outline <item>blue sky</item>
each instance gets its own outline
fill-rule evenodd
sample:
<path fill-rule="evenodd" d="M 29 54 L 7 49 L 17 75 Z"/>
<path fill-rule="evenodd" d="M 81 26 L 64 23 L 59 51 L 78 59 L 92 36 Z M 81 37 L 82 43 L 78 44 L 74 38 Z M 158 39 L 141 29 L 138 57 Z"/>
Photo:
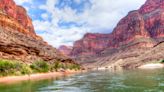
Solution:
<path fill-rule="evenodd" d="M 44 40 L 55 47 L 59 47 L 61 45 L 65 45 L 72 46 L 74 41 L 81 39 L 85 33 L 91 32 L 92 33 L 110 33 L 116 25 L 120 19 L 126 16 L 129 11 L 138 9 L 141 5 L 143 5 L 146 0 L 13 0 L 19 5 L 21 5 L 25 7 L 28 12 L 29 16 L 32 18 L 36 33 L 41 36 L 42 36 Z"/>

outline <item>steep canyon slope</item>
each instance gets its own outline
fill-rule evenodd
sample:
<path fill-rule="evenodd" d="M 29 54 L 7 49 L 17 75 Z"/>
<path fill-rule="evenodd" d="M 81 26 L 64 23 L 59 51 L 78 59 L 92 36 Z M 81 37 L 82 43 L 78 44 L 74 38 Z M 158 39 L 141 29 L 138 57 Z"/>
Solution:
<path fill-rule="evenodd" d="M 0 0 L 0 58 L 3 59 L 7 59 L 23 61 L 26 63 L 29 63 L 40 60 L 52 62 L 56 61 L 67 62 L 75 63 L 73 60 L 67 57 L 62 55 L 58 50 L 51 46 L 47 43 L 40 37 L 36 35 L 32 22 L 32 21 L 28 15 L 27 15 L 26 11 L 23 7 L 19 6 L 17 6 L 13 0 Z"/>
<path fill-rule="evenodd" d="M 120 20 L 116 27 L 114 29 L 112 33 L 108 34 L 103 34 L 87 33 L 82 39 L 75 42 L 72 50 L 70 54 L 70 56 L 74 57 L 76 59 L 81 61 L 80 63 L 85 64 L 83 65 L 93 67 L 108 66 L 119 62 L 121 67 L 136 67 L 145 63 L 149 62 L 158 61 L 162 59 L 164 59 L 164 43 L 163 45 L 164 37 L 164 0 L 147 0 L 143 6 L 140 9 L 129 12 L 127 16 Z"/>

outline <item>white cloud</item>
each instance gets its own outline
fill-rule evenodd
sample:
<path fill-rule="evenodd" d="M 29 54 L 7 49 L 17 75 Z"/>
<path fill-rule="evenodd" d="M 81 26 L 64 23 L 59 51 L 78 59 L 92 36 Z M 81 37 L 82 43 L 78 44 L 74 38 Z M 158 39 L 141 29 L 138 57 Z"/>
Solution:
<path fill-rule="evenodd" d="M 45 20 L 49 19 L 48 18 L 48 14 L 47 13 L 43 13 L 42 15 L 41 13 L 41 17 Z"/>
<path fill-rule="evenodd" d="M 74 0 L 74 3 L 75 1 L 78 5 L 79 4 L 83 1 L 81 0 Z"/>
<path fill-rule="evenodd" d="M 21 5 L 26 2 L 31 3 L 33 1 L 31 0 L 13 0 L 19 5 Z"/>
<path fill-rule="evenodd" d="M 43 31 L 46 33 L 40 34 L 44 39 L 46 41 L 50 43 L 48 44 L 54 45 L 52 46 L 59 47 L 61 45 L 67 45 L 72 46 L 72 42 L 78 40 L 76 39 L 80 39 L 82 36 L 83 35 L 86 33 L 86 29 L 77 27 L 73 27 L 69 29 L 63 29 L 54 27 L 53 25 L 51 26 L 47 23 L 41 21 L 37 21 L 35 24 L 34 22 L 35 26 L 38 26 L 38 29 L 37 30 L 45 29 L 48 31 Z"/>

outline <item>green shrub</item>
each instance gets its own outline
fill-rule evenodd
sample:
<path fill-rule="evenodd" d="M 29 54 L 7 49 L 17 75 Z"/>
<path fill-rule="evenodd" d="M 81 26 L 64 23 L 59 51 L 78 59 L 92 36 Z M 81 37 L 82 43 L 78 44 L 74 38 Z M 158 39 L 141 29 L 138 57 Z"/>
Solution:
<path fill-rule="evenodd" d="M 160 63 L 164 63 L 164 59 L 160 61 L 162 62 Z"/>
<path fill-rule="evenodd" d="M 68 69 L 73 70 L 79 70 L 80 68 L 80 66 L 75 64 L 69 64 L 68 67 Z"/>
<path fill-rule="evenodd" d="M 24 64 L 22 67 L 21 72 L 21 74 L 28 74 L 28 75 L 32 73 L 32 68 L 31 70 L 30 66 Z"/>
<path fill-rule="evenodd" d="M 0 72 L 1 76 L 14 75 L 16 75 L 14 74 L 22 68 L 21 64 L 16 61 L 4 60 L 1 59 L 0 62 Z"/>
<path fill-rule="evenodd" d="M 61 63 L 60 66 L 61 68 L 65 70 L 66 68 L 67 70 L 67 66 L 65 64 Z"/>
<path fill-rule="evenodd" d="M 55 70 L 56 71 L 59 69 L 64 69 L 64 70 L 68 69 L 73 70 L 79 70 L 80 68 L 80 66 L 75 64 L 70 64 L 62 63 L 58 61 L 57 61 L 53 64 L 51 64 L 51 71 Z"/>
<path fill-rule="evenodd" d="M 73 69 L 78 70 L 80 70 L 80 65 L 75 65 L 74 64 Z"/>
<path fill-rule="evenodd" d="M 33 63 L 30 65 L 24 64 L 17 61 L 7 60 L 0 59 L 0 76 L 16 75 L 21 75 L 34 73 L 38 73 L 47 72 L 51 70 L 51 71 L 55 71 L 53 70 L 57 71 L 59 69 L 64 69 L 79 70 L 80 68 L 80 66 L 75 64 L 70 64 L 62 63 L 58 61 L 57 60 L 54 64 L 50 64 L 50 66 L 47 62 L 43 61 L 37 61 Z"/>
<path fill-rule="evenodd" d="M 39 73 L 44 72 L 48 72 L 50 70 L 49 67 L 48 63 L 47 63 L 44 61 L 37 61 L 33 63 L 30 65 L 30 67 L 31 69 L 35 71 L 33 72 L 41 72 Z"/>
<path fill-rule="evenodd" d="M 51 71 L 55 71 L 54 70 L 56 71 L 61 68 L 60 63 L 61 62 L 56 61 L 55 63 L 51 65 Z"/>

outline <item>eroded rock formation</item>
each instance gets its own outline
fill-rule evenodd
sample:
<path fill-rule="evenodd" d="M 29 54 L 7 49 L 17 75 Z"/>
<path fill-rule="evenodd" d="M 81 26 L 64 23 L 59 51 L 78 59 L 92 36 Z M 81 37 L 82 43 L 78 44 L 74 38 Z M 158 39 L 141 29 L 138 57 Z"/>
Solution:
<path fill-rule="evenodd" d="M 72 51 L 72 47 L 71 46 L 67 46 L 63 45 L 59 47 L 58 50 L 64 55 L 69 56 L 70 52 Z"/>
<path fill-rule="evenodd" d="M 112 33 L 108 34 L 93 34 L 89 33 L 84 36 L 81 40 L 75 42 L 73 49 L 71 53 L 72 57 L 73 56 L 94 55 L 99 54 L 104 50 L 107 49 L 117 48 L 131 46 L 136 45 L 134 46 L 141 47 L 152 47 L 159 42 L 164 40 L 164 0 L 147 0 L 145 4 L 138 10 L 133 11 L 129 12 L 127 16 L 120 20 L 120 21 L 114 29 Z"/>
<path fill-rule="evenodd" d="M 157 61 L 164 58 L 164 54 L 163 49 L 164 47 L 162 43 L 158 48 L 155 48 L 156 45 L 164 41 L 164 0 L 147 0 L 143 6 L 138 10 L 135 10 L 128 13 L 129 14 L 122 19 L 121 19 L 117 25 L 114 29 L 112 33 L 108 34 L 93 34 L 89 33 L 84 36 L 81 40 L 75 42 L 73 48 L 72 53 L 71 51 L 70 56 L 74 57 L 79 60 L 87 66 L 87 65 L 96 66 L 105 66 L 114 63 L 118 61 L 122 63 L 121 66 L 132 67 L 130 66 L 136 67 L 146 62 Z"/>
<path fill-rule="evenodd" d="M 13 0 L 0 0 L 0 58 L 7 59 L 24 61 L 26 63 L 30 63 L 35 61 L 42 60 L 50 62 L 60 61 L 63 62 L 75 63 L 73 60 L 63 55 L 56 49 L 50 45 L 47 44 L 47 42 L 43 41 L 43 39 L 35 34 L 33 24 L 32 26 L 32 21 L 28 15 L 27 15 L 26 11 L 23 7 L 19 6 L 17 6 Z"/>
<path fill-rule="evenodd" d="M 31 18 L 28 16 L 26 10 L 21 6 L 16 5 L 14 1 L 12 0 L 0 0 L 0 9 L 1 13 L 3 13 L 7 15 L 7 16 L 12 18 L 16 20 L 14 21 L 17 21 L 20 25 L 24 27 L 25 30 L 29 31 L 30 34 L 35 35 L 35 33 Z"/>

